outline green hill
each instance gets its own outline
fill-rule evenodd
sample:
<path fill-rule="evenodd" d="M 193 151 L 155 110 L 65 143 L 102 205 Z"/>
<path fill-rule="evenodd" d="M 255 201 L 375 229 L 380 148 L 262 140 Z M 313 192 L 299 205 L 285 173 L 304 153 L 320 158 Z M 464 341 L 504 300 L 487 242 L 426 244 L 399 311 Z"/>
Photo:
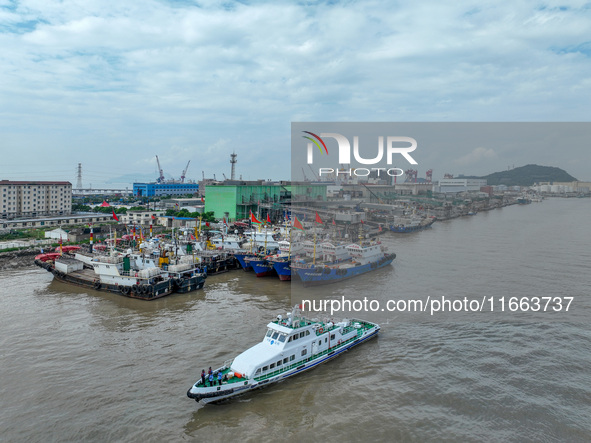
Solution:
<path fill-rule="evenodd" d="M 530 186 L 535 183 L 544 182 L 567 182 L 576 181 L 578 180 L 562 169 L 556 167 L 542 166 L 530 164 L 525 166 L 516 168 L 506 171 L 497 172 L 481 177 L 473 177 L 477 178 L 487 179 L 488 185 L 526 186 Z"/>

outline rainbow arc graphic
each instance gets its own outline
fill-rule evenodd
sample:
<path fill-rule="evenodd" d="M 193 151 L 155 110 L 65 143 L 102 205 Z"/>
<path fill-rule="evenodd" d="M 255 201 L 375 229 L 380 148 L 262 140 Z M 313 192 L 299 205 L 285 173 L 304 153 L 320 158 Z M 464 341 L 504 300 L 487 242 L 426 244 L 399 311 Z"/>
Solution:
<path fill-rule="evenodd" d="M 302 137 L 308 140 L 309 140 L 315 144 L 319 149 L 321 153 L 325 152 L 328 156 L 328 150 L 323 140 L 317 135 L 308 131 L 301 131 L 303 132 L 310 135 L 314 137 L 314 138 L 305 135 Z M 323 148 L 324 146 L 324 150 L 323 152 L 322 146 Z M 321 143 L 322 147 L 320 146 Z"/>

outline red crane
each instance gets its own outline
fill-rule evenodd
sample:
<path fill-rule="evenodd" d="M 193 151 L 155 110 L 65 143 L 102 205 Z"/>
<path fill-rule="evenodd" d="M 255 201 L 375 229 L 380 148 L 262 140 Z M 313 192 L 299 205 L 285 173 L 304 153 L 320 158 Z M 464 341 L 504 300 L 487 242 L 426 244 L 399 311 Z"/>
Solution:
<path fill-rule="evenodd" d="M 410 170 L 406 170 L 405 173 L 407 178 L 406 178 L 405 182 L 413 182 L 413 179 L 416 184 L 418 172 L 417 170 L 409 169 Z"/>

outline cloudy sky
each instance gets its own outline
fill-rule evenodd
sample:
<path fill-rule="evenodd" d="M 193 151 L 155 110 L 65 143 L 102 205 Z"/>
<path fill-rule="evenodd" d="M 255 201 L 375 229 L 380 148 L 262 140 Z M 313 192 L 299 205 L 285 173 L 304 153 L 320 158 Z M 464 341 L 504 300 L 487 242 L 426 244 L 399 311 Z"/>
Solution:
<path fill-rule="evenodd" d="M 452 6 L 436 1 L 404 2 L 385 1 L 231 2 L 178 0 L 108 1 L 82 1 L 0 0 L 0 179 L 66 179 L 75 184 L 77 163 L 82 163 L 84 186 L 128 186 L 133 181 L 157 178 L 155 155 L 159 155 L 166 177 L 179 177 L 190 159 L 188 178 L 230 175 L 229 155 L 234 150 L 238 155 L 237 174 L 246 179 L 285 179 L 290 177 L 291 121 L 419 122 L 536 121 L 591 121 L 591 3 L 583 1 L 466 1 Z M 449 173 L 484 174 L 530 163 L 562 167 L 579 179 L 591 179 L 591 149 L 565 146 L 553 152 L 532 147 L 501 156 L 494 146 L 475 145 L 442 153 L 422 152 L 421 169 L 434 169 L 434 179 Z"/>

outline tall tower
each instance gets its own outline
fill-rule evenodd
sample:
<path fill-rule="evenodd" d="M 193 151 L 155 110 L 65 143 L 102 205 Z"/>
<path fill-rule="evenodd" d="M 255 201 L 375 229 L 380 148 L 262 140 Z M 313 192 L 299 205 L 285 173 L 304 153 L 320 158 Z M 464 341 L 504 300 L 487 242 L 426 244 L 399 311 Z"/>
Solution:
<path fill-rule="evenodd" d="M 81 163 L 78 163 L 77 172 L 77 183 L 76 188 L 78 189 L 82 189 L 82 167 Z"/>
<path fill-rule="evenodd" d="M 231 167 L 231 180 L 235 180 L 235 165 L 237 162 L 237 158 L 236 160 L 237 155 L 234 151 L 231 155 L 231 161 L 230 159 Z"/>

